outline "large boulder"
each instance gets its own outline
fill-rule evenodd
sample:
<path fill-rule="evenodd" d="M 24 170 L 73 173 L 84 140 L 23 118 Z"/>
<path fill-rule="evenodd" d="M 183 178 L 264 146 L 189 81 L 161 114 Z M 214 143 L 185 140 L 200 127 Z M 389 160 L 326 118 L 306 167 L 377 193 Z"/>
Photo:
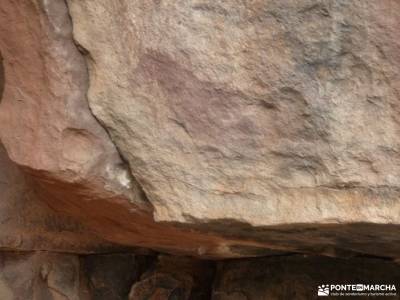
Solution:
<path fill-rule="evenodd" d="M 77 43 L 84 49 L 90 80 L 88 99 L 92 111 L 106 128 L 153 206 L 155 221 L 193 224 L 235 234 L 227 224 L 247 224 L 250 228 L 301 224 L 321 228 L 320 224 L 343 225 L 343 232 L 348 224 L 361 223 L 376 224 L 372 229 L 372 238 L 379 239 L 383 236 L 398 244 L 398 225 L 382 232 L 381 224 L 400 224 L 400 160 L 399 123 L 400 100 L 399 52 L 400 4 L 396 1 L 262 1 L 121 1 L 117 2 L 68 0 Z M 261 239 L 262 233 L 250 234 L 251 229 L 241 235 Z M 326 238 L 320 230 L 315 237 L 320 243 Z M 350 233 L 342 232 L 341 240 L 350 238 Z"/>
<path fill-rule="evenodd" d="M 118 2 L 69 0 L 76 41 L 86 50 L 90 81 L 88 97 L 92 111 L 108 130 L 153 206 L 155 220 L 186 223 L 232 220 L 258 226 L 298 223 L 347 223 L 351 222 L 398 223 L 400 214 L 399 189 L 400 185 L 399 96 L 400 91 L 398 30 L 400 26 L 400 4 L 396 1 L 267 1 L 167 1 L 122 1 Z"/>
<path fill-rule="evenodd" d="M 155 224 L 152 215 L 152 206 L 131 174 L 128 166 L 122 159 L 107 133 L 92 114 L 86 98 L 89 81 L 87 69 L 83 55 L 79 51 L 85 51 L 75 44 L 72 35 L 72 26 L 66 3 L 62 0 L 49 1 L 35 0 L 23 0 L 18 2 L 6 1 L 0 4 L 0 51 L 1 55 L 0 82 L 1 99 L 0 106 L 0 138 L 10 159 L 21 167 L 33 182 L 38 198 L 46 203 L 50 208 L 78 219 L 107 240 L 130 246 L 144 246 L 169 251 L 195 254 L 204 244 L 214 251 L 218 246 L 218 237 L 206 236 L 168 226 Z"/>
<path fill-rule="evenodd" d="M 136 1 L 40 0 L 3 1 L 0 10 L 0 52 L 3 59 L 0 69 L 0 137 L 12 161 L 20 166 L 34 183 L 37 197 L 53 209 L 74 218 L 108 241 L 129 246 L 140 246 L 168 252 L 209 257 L 239 257 L 301 252 L 329 255 L 352 256 L 362 253 L 399 258 L 400 248 L 400 152 L 399 49 L 400 5 L 398 1 L 322 1 L 316 0 L 282 1 L 140 0 Z"/>

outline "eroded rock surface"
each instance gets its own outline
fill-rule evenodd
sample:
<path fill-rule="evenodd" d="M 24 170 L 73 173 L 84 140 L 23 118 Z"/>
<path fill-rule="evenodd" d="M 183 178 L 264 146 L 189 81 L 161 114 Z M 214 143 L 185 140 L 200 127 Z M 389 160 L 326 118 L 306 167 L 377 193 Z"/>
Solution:
<path fill-rule="evenodd" d="M 130 246 L 137 245 L 169 251 L 196 254 L 199 248 L 206 246 L 216 253 L 220 239 L 216 236 L 206 236 L 168 226 L 155 224 L 152 214 L 152 207 L 133 178 L 107 133 L 91 113 L 86 98 L 89 81 L 84 56 L 85 51 L 74 43 L 72 36 L 72 28 L 67 5 L 63 0 L 50 1 L 34 0 L 24 0 L 16 2 L 2 2 L 0 9 L 0 51 L 2 58 L 1 84 L 5 83 L 0 105 L 0 138 L 11 160 L 22 168 L 33 179 L 38 197 L 53 209 L 78 219 L 107 240 Z"/>
<path fill-rule="evenodd" d="M 322 299 L 317 294 L 318 286 L 325 285 L 350 284 L 381 284 L 398 286 L 400 282 L 400 268 L 398 264 L 388 261 L 370 258 L 357 258 L 350 260 L 322 257 L 285 256 L 281 257 L 223 262 L 219 265 L 214 285 L 212 300 L 259 300 L 263 299 L 274 300 L 301 300 Z M 399 291 L 396 296 L 378 296 L 377 299 L 400 299 Z M 357 298 L 364 299 L 370 299 L 375 297 L 363 295 Z M 349 299 L 355 297 L 335 297 L 331 299 Z"/>
<path fill-rule="evenodd" d="M 107 1 L 69 1 L 75 39 L 84 50 L 90 78 L 88 98 L 92 111 L 107 129 L 154 208 L 154 220 L 188 224 L 242 238 L 249 237 L 292 250 L 307 247 L 308 241 L 296 238 L 295 227 L 301 232 L 311 225 L 318 234 L 314 240 L 329 247 L 350 239 L 351 232 L 364 234 L 372 224 L 389 224 L 386 233 L 372 233 L 371 239 L 383 239 L 398 247 L 400 206 L 399 113 L 399 2 L 390 0 L 376 1 L 230 1 L 122 1 L 112 5 Z M 277 243 L 271 230 L 290 228 Z M 245 227 L 234 232 L 228 224 L 250 224 Z M 333 235 L 318 224 L 333 224 Z M 360 238 L 356 251 L 361 251 L 367 243 Z M 380 231 L 384 227 L 376 226 L 371 231 Z M 352 223 L 368 223 L 366 227 L 360 226 Z"/>
<path fill-rule="evenodd" d="M 0 252 L 0 299 L 5 300 L 119 300 L 126 300 L 131 286 L 137 281 L 144 269 L 146 258 L 129 254 L 114 254 L 81 256 L 70 254 L 66 254 L 43 252 Z"/>
<path fill-rule="evenodd" d="M 185 257 L 159 256 L 157 261 L 141 276 L 140 280 L 135 283 L 132 288 L 129 295 L 129 300 L 144 300 L 149 299 L 156 300 L 160 299 L 181 300 L 203 300 L 211 298 L 211 291 L 214 277 L 215 267 L 213 262 L 197 260 Z"/>
<path fill-rule="evenodd" d="M 26 253 L 26 254 L 2 252 L 0 255 L 0 298 L 6 300 L 76 300 L 80 300 L 79 267 L 79 260 L 77 256 L 42 253 Z"/>
<path fill-rule="evenodd" d="M 66 4 L 63 0 L 51 1 L 33 1 L 26 0 L 15 2 L 6 1 L 1 4 L 0 17 L 0 50 L 2 58 L 1 79 L 6 79 L 0 107 L 0 137 L 11 159 L 37 180 L 37 184 L 43 192 L 49 191 L 51 195 L 42 196 L 48 203 L 61 202 L 67 198 L 83 201 L 115 198 L 136 203 L 142 210 L 146 210 L 145 204 L 118 153 L 105 131 L 98 123 L 91 113 L 86 100 L 88 81 L 86 65 L 72 38 L 72 29 Z"/>
<path fill-rule="evenodd" d="M 256 0 L 252 1 L 172 0 L 50 0 L 21 0 L 0 2 L 0 300 L 159 300 L 203 300 L 316 299 L 318 285 L 337 283 L 394 283 L 400 293 L 400 79 L 400 2 L 396 0 Z M 258 257 L 266 258 L 216 261 L 198 259 Z"/>
<path fill-rule="evenodd" d="M 15 250 L 35 250 L 58 251 L 77 253 L 106 252 L 110 251 L 123 250 L 121 246 L 112 244 L 97 236 L 89 229 L 81 223 L 67 215 L 55 212 L 51 209 L 43 202 L 39 200 L 35 192 L 35 184 L 30 178 L 22 173 L 17 166 L 10 161 L 0 141 L 0 252 L 2 249 Z"/>
<path fill-rule="evenodd" d="M 82 277 L 81 284 L 83 287 L 87 287 L 86 293 L 81 293 L 87 295 L 88 299 L 99 300 L 124 300 L 128 299 L 129 292 L 133 284 L 138 281 L 143 272 L 147 270 L 151 258 L 128 253 L 124 254 L 95 255 L 81 256 L 80 261 L 81 266 L 80 273 Z"/>
<path fill-rule="evenodd" d="M 267 1 L 122 1 L 118 3 L 69 0 L 76 41 L 88 51 L 87 60 L 90 74 L 89 103 L 95 115 L 107 128 L 154 207 L 155 220 L 190 223 L 229 219 L 257 226 L 294 223 L 345 223 L 350 222 L 399 223 L 400 207 L 399 111 L 400 107 L 399 51 L 400 5 L 398 1 Z"/>
<path fill-rule="evenodd" d="M 11 160 L 20 166 L 34 183 L 37 197 L 53 210 L 67 215 L 105 240 L 122 245 L 144 247 L 165 252 L 214 258 L 268 255 L 297 252 L 350 257 L 360 253 L 399 258 L 400 233 L 399 82 L 399 2 L 394 0 L 374 1 L 230 1 L 129 1 L 23 0 L 2 3 L 0 11 L 0 51 L 2 59 L 0 74 L 0 137 Z"/>
<path fill-rule="evenodd" d="M 318 286 L 342 284 L 383 284 L 398 287 L 400 283 L 400 266 L 392 261 L 368 257 L 360 257 L 349 260 L 345 259 L 314 256 L 294 255 L 222 261 L 218 262 L 201 260 L 185 257 L 160 256 L 152 258 L 130 254 L 86 255 L 82 256 L 41 252 L 16 253 L 12 252 L 0 252 L 0 299 L 5 300 L 133 300 L 149 299 L 154 300 L 258 300 L 264 299 L 279 300 L 298 300 L 320 299 L 317 294 Z M 394 296 L 372 297 L 378 299 L 400 299 L 398 291 L 386 291 Z M 359 295 L 358 299 L 371 299 Z"/>

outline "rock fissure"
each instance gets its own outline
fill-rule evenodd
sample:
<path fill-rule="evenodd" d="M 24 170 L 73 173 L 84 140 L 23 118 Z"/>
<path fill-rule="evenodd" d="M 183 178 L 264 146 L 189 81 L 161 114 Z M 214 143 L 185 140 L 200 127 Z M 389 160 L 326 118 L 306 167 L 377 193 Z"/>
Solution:
<path fill-rule="evenodd" d="M 132 183 L 132 190 L 139 189 L 139 197 L 143 199 L 143 200 L 151 205 L 151 203 L 148 198 L 143 188 L 140 184 L 135 178 L 131 170 L 129 162 L 124 158 L 123 154 L 118 147 L 113 141 L 112 137 L 109 133 L 107 129 L 91 110 L 90 104 L 87 100 L 87 96 L 88 92 L 86 91 L 85 96 L 86 94 L 86 99 L 88 107 L 93 117 L 97 122 L 101 126 L 102 126 L 104 130 L 107 134 L 109 141 L 112 142 L 115 149 L 118 153 L 119 157 L 123 163 L 123 168 L 127 170 L 129 175 L 129 179 Z M 84 59 L 87 72 L 87 77 L 88 85 L 87 90 L 90 88 L 90 73 L 88 65 L 90 63 L 95 63 L 89 51 L 80 44 L 78 42 L 73 35 L 73 29 L 72 30 L 72 39 L 77 48 L 77 49 Z M 68 4 L 68 0 L 63 0 L 68 10 L 68 16 L 69 16 L 72 28 L 73 28 L 73 22 L 69 13 Z"/>

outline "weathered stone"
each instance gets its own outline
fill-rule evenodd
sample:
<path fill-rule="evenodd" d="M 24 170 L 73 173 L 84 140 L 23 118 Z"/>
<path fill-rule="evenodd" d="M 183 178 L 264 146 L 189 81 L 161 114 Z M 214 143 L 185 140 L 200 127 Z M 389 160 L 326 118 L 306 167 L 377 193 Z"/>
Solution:
<path fill-rule="evenodd" d="M 399 129 L 400 93 L 398 31 L 400 27 L 400 3 L 392 0 L 376 1 L 214 1 L 123 1 L 110 5 L 109 1 L 83 1 L 69 0 L 76 39 L 88 52 L 87 59 L 90 74 L 89 101 L 94 114 L 104 123 L 154 207 L 156 221 L 201 222 L 230 219 L 248 223 L 255 226 L 295 223 L 346 223 L 351 222 L 398 223 L 400 213 L 399 190 L 400 186 Z"/>
<path fill-rule="evenodd" d="M 130 293 L 129 300 L 143 300 L 147 299 L 156 300 L 202 300 L 210 299 L 212 285 L 214 273 L 214 266 L 212 262 L 197 260 L 183 257 L 159 256 L 158 260 L 152 268 L 142 275 L 142 279 L 134 284 Z"/>
<path fill-rule="evenodd" d="M 364 299 L 376 298 L 381 299 L 400 299 L 398 288 L 400 283 L 400 266 L 394 262 L 370 258 L 355 258 L 350 260 L 334 258 L 298 256 L 283 256 L 258 259 L 221 262 L 218 267 L 212 298 L 214 300 L 258 300 L 262 299 L 275 300 L 302 300 L 321 299 L 318 295 L 318 286 L 324 285 L 351 284 L 380 284 L 395 285 L 397 291 L 393 291 L 398 296 L 377 297 L 359 296 L 355 298 Z M 332 299 L 350 299 L 350 297 L 328 297 Z"/>
<path fill-rule="evenodd" d="M 85 96 L 88 84 L 86 66 L 72 39 L 70 21 L 66 5 L 63 1 L 36 1 L 25 0 L 16 2 L 2 2 L 0 32 L 1 36 L 0 47 L 3 59 L 5 87 L 0 110 L 1 129 L 0 134 L 3 142 L 12 160 L 41 178 L 47 175 L 49 179 L 78 183 L 85 179 L 95 184 L 96 180 L 109 185 L 109 190 L 113 187 L 126 190 L 129 184 L 129 176 L 122 167 L 118 168 L 122 163 L 115 148 L 108 138 L 106 133 L 91 114 Z"/>
<path fill-rule="evenodd" d="M 400 287 L 400 109 L 400 2 L 396 0 L 230 0 L 118 0 L 20 0 L 0 2 L 0 300 L 40 300 L 241 299 L 317 299 L 317 287 L 323 284 L 388 283 Z M 271 257 L 218 262 L 215 282 L 215 262 L 196 260 L 193 256 L 208 258 Z M 177 257 L 161 255 L 156 259 L 119 251 L 135 251 L 148 254 L 154 251 L 190 256 Z M 134 249 L 126 246 L 146 247 L 153 250 Z"/>
<path fill-rule="evenodd" d="M 0 252 L 0 299 L 6 300 L 80 300 L 79 267 L 79 260 L 77 256 L 71 255 L 40 253 L 14 253 Z"/>
<path fill-rule="evenodd" d="M 146 257 L 141 256 L 137 256 L 128 253 L 126 254 L 94 255 L 83 256 L 81 259 L 81 273 L 87 282 L 83 285 L 88 287 L 87 295 L 90 299 L 99 300 L 127 300 L 132 284 L 137 281 L 148 265 Z"/>
<path fill-rule="evenodd" d="M 0 142 L 0 249 L 19 250 L 37 250 L 58 251 L 80 253 L 102 252 L 115 251 L 123 247 L 105 241 L 97 236 L 86 227 L 72 218 L 60 213 L 56 213 L 36 197 L 33 182 L 26 176 L 9 160 L 3 147 Z"/>
<path fill-rule="evenodd" d="M 393 0 L 373 1 L 325 1 L 311 0 L 289 1 L 158 1 L 64 1 L 23 0 L 3 2 L 0 8 L 0 51 L 3 58 L 0 69 L 0 92 L 5 81 L 0 108 L 0 137 L 11 158 L 32 178 L 38 196 L 53 209 L 73 217 L 105 239 L 125 245 L 146 247 L 166 252 L 211 257 L 240 257 L 298 252 L 348 256 L 364 253 L 399 258 L 400 241 L 399 116 L 399 3 Z M 75 43 L 72 36 L 72 22 L 74 26 Z"/>
<path fill-rule="evenodd" d="M 336 224 L 337 240 L 349 239 L 348 230 L 353 231 L 360 227 L 346 224 L 360 223 L 377 224 L 397 224 L 389 230 L 372 237 L 398 246 L 399 223 L 400 203 L 399 113 L 400 109 L 399 49 L 400 5 L 398 1 L 273 1 L 121 1 L 117 3 L 68 0 L 77 43 L 84 49 L 90 77 L 88 97 L 92 111 L 107 129 L 154 208 L 154 220 L 197 225 L 199 229 L 205 224 L 222 234 L 229 229 L 234 237 L 239 237 L 226 224 L 248 224 L 259 229 L 250 228 L 254 240 L 274 240 L 267 228 L 274 229 L 300 223 L 299 232 L 314 224 L 320 234 L 315 241 L 328 247 L 321 224 Z M 299 249 L 314 241 L 299 240 L 294 233 L 277 248 Z M 248 233 L 243 229 L 240 238 L 246 238 Z"/>
<path fill-rule="evenodd" d="M 3 59 L 1 55 L 1 51 L 0 54 L 0 101 L 1 101 L 4 88 L 5 82 L 4 74 Z"/>
<path fill-rule="evenodd" d="M 129 206 L 129 201 L 136 203 L 136 207 L 146 211 L 146 206 L 137 188 L 114 146 L 109 139 L 107 134 L 92 115 L 86 101 L 86 94 L 88 83 L 86 66 L 83 58 L 72 40 L 71 25 L 66 4 L 63 0 L 49 1 L 36 1 L 25 0 L 16 2 L 2 2 L 0 12 L 0 51 L 3 58 L 5 85 L 0 108 L 0 137 L 11 159 L 37 180 L 37 185 L 46 192 L 52 192 L 43 197 L 53 207 L 62 207 L 62 200 L 77 199 L 81 202 L 91 200 L 120 201 Z M 68 189 L 68 194 L 63 192 Z"/>
<path fill-rule="evenodd" d="M 12 161 L 18 164 L 33 179 L 37 195 L 53 209 L 71 216 L 83 222 L 107 240 L 130 246 L 142 246 L 187 254 L 195 254 L 203 247 L 209 248 L 209 253 L 217 252 L 220 238 L 216 236 L 204 236 L 193 232 L 155 223 L 152 214 L 152 207 L 132 177 L 106 132 L 96 120 L 89 109 L 86 97 L 89 82 L 85 61 L 72 39 L 72 28 L 66 4 L 63 0 L 48 1 L 36 0 L 24 0 L 16 2 L 2 2 L 0 9 L 0 49 L 4 70 L 5 86 L 0 105 L 0 138 Z"/>
<path fill-rule="evenodd" d="M 90 255 L 80 256 L 69 254 L 59 254 L 44 252 L 0 252 L 0 300 L 7 300 L 126 300 L 132 285 L 139 277 L 146 266 L 146 258 L 142 256 L 137 256 L 129 254 Z"/>

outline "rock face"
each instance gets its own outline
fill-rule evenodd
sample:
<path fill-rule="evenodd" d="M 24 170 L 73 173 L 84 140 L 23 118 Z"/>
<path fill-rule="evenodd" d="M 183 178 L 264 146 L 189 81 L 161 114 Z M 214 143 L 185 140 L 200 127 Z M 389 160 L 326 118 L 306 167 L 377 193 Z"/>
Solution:
<path fill-rule="evenodd" d="M 9 1 L 0 2 L 0 300 L 202 300 L 317 299 L 317 287 L 323 284 L 393 284 L 398 289 L 392 299 L 399 299 L 400 283 L 400 3 L 396 0 L 272 0 L 232 1 L 212 0 L 27 0 Z"/>
<path fill-rule="evenodd" d="M 14 253 L 10 252 L 1 252 L 0 257 L 0 299 L 5 300 L 100 300 L 104 299 L 111 300 L 122 300 L 127 298 L 132 283 L 136 281 L 142 271 L 140 267 L 145 261 L 144 257 L 136 257 L 130 254 L 84 256 L 80 257 L 76 255 L 66 254 L 58 254 L 43 252 Z"/>
<path fill-rule="evenodd" d="M 208 222 L 227 219 L 259 226 L 298 223 L 346 223 L 351 222 L 398 223 L 400 208 L 399 200 L 400 173 L 399 115 L 400 105 L 399 52 L 400 4 L 396 1 L 308 1 L 207 1 L 122 1 L 112 5 L 107 1 L 69 1 L 76 40 L 85 49 L 91 79 L 88 96 L 93 113 L 105 125 L 155 209 L 154 216 L 157 221 L 184 222 Z"/>
<path fill-rule="evenodd" d="M 132 253 L 165 253 L 211 259 L 302 254 L 341 257 L 356 263 L 361 255 L 400 260 L 400 2 L 396 0 L 283 0 L 224 1 L 218 0 L 96 0 L 20 0 L 0 2 L 0 250 L 25 252 L 1 254 L 0 296 L 6 299 L 125 299 L 130 294 L 132 299 L 207 299 L 211 297 L 212 263 L 161 257 L 149 268 Z M 253 262 L 249 260 L 237 278 L 244 283 L 242 291 L 233 289 L 236 278 L 230 273 L 242 269 L 242 263 L 228 263 L 217 272 L 217 286 L 212 295 L 216 300 L 232 296 L 240 299 L 283 299 L 294 296 L 280 294 L 281 285 L 270 279 L 272 275 L 259 271 L 266 285 L 248 288 L 256 278 L 243 278 Z M 303 265 L 296 258 L 267 260 L 283 273 L 275 273 L 289 282 L 292 265 Z M 67 284 L 58 287 L 58 274 L 43 286 L 43 265 L 48 263 L 67 277 Z M 310 279 L 319 277 L 318 263 L 330 267 L 330 259 L 311 258 Z M 12 296 L 19 285 L 26 284 L 19 297 Z M 19 280 L 18 271 L 28 266 L 30 270 Z M 347 266 L 339 260 L 341 272 L 348 272 Z M 119 272 L 127 275 L 123 279 L 113 280 Z M 396 269 L 394 263 L 386 263 L 388 270 Z M 294 290 L 304 293 L 299 284 Z M 310 299 L 307 292 L 298 296 Z"/>
<path fill-rule="evenodd" d="M 193 231 L 187 232 L 168 226 L 155 224 L 152 215 L 152 207 L 131 175 L 128 167 L 121 159 L 114 145 L 106 132 L 91 113 L 86 98 L 89 80 L 84 58 L 72 39 L 72 27 L 66 3 L 62 0 L 50 1 L 36 1 L 25 0 L 16 2 L 5 2 L 1 4 L 0 17 L 1 88 L 5 80 L 0 106 L 0 138 L 12 161 L 20 166 L 33 180 L 39 197 L 52 208 L 80 220 L 106 239 L 130 246 L 143 246 L 177 252 L 194 253 L 206 244 L 214 253 L 218 247 L 218 237 L 196 235 Z M 186 245 L 180 245 L 180 240 L 186 240 Z M 169 236 L 163 240 L 160 235 Z"/>
<path fill-rule="evenodd" d="M 0 255 L 0 299 L 5 300 L 104 300 L 139 300 L 143 299 L 162 300 L 257 300 L 265 299 L 278 300 L 298 300 L 320 299 L 317 294 L 318 286 L 324 285 L 353 284 L 383 284 L 398 287 L 400 283 L 400 269 L 398 264 L 385 260 L 373 258 L 358 258 L 349 260 L 343 259 L 297 255 L 223 261 L 218 263 L 193 259 L 164 256 L 159 256 L 156 260 L 130 254 L 119 254 L 78 256 L 69 254 L 58 254 L 43 252 L 13 253 L 3 251 Z M 378 299 L 400 299 L 398 291 L 387 291 L 393 296 L 378 297 Z M 371 299 L 368 297 L 357 297 L 361 299 Z"/>
<path fill-rule="evenodd" d="M 61 1 L 24 0 L 2 3 L 0 29 L 0 92 L 0 138 L 11 160 L 19 165 L 35 186 L 36 197 L 61 214 L 66 214 L 107 241 L 128 246 L 139 246 L 167 252 L 212 257 L 235 257 L 297 252 L 352 256 L 358 253 L 395 257 L 400 253 L 399 114 L 399 2 L 390 0 L 374 1 L 233 1 L 118 1 Z"/>
<path fill-rule="evenodd" d="M 80 273 L 83 278 L 81 281 L 81 297 L 86 294 L 87 298 L 83 298 L 81 299 L 96 300 L 127 300 L 132 284 L 139 280 L 141 275 L 149 266 L 149 259 L 145 257 L 131 254 L 110 254 L 108 255 L 94 255 L 82 256 L 80 259 Z"/>
<path fill-rule="evenodd" d="M 123 247 L 107 242 L 93 234 L 93 232 L 79 222 L 67 215 L 55 212 L 51 209 L 37 197 L 32 180 L 21 172 L 9 159 L 3 147 L 0 142 L 0 250 L 41 250 L 80 253 L 107 252 L 111 250 L 123 250 Z"/>
<path fill-rule="evenodd" d="M 325 285 L 352 284 L 368 284 L 378 283 L 388 285 L 400 285 L 400 269 L 398 265 L 383 260 L 361 258 L 349 260 L 317 257 L 287 256 L 289 257 L 281 257 L 249 260 L 245 261 L 232 261 L 228 263 L 221 263 L 218 268 L 217 275 L 215 280 L 212 298 L 214 300 L 257 300 L 261 299 L 280 300 L 288 300 L 292 299 L 301 300 L 322 299 L 317 294 L 318 286 Z M 380 299 L 400 299 L 399 291 L 393 293 L 389 291 L 383 292 L 391 295 L 376 297 Z M 353 297 L 334 297 L 332 293 L 330 299 L 349 299 Z M 361 299 L 370 299 L 375 297 L 365 295 L 357 297 Z"/>
<path fill-rule="evenodd" d="M 314 243 L 298 237 L 310 229 L 313 240 L 324 247 L 346 247 L 351 250 L 376 254 L 376 250 L 364 250 L 369 240 L 386 240 L 379 249 L 388 255 L 393 256 L 399 245 L 400 186 L 399 133 L 399 47 L 398 31 L 400 27 L 399 2 L 390 0 L 374 1 L 237 1 L 121 1 L 117 3 L 67 0 L 74 27 L 74 37 L 85 56 L 90 78 L 88 97 L 91 110 L 108 131 L 153 208 L 154 220 L 215 232 L 226 239 L 219 244 L 220 256 L 235 256 L 233 248 L 239 246 L 225 238 L 250 239 L 257 242 L 253 247 L 295 251 L 316 247 Z M 351 240 L 354 235 L 360 236 L 354 244 Z"/>
<path fill-rule="evenodd" d="M 196 260 L 182 257 L 160 256 L 155 264 L 141 276 L 141 280 L 134 284 L 129 295 L 129 300 L 164 299 L 168 299 L 185 300 L 189 299 L 198 300 L 211 298 L 211 291 L 214 277 L 215 265 L 211 262 Z"/>
<path fill-rule="evenodd" d="M 79 259 L 72 255 L 42 254 L 25 254 L 25 255 L 9 253 L 0 253 L 0 298 L 6 300 L 56 300 L 60 299 L 78 300 L 80 291 L 79 282 Z"/>

